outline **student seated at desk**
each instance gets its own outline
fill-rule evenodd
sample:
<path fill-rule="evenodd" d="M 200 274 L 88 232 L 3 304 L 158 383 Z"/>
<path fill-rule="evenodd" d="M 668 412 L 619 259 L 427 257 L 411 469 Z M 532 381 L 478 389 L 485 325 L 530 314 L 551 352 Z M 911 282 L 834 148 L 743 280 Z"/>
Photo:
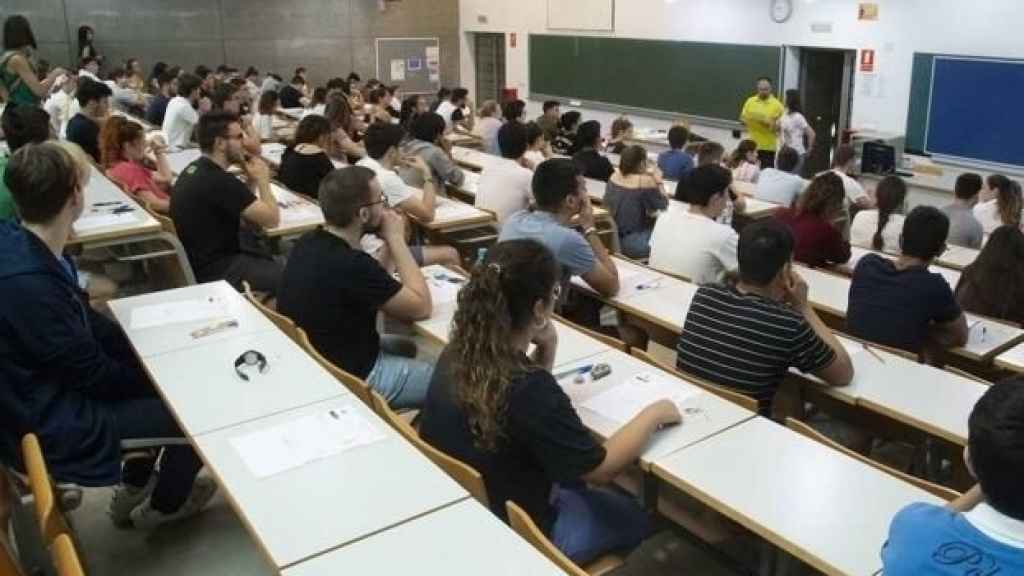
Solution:
<path fill-rule="evenodd" d="M 128 193 L 157 212 L 165 214 L 169 211 L 170 197 L 169 193 L 173 176 L 166 157 L 166 145 L 161 138 L 155 137 L 147 141 L 144 130 L 138 123 L 120 116 L 111 116 L 106 122 L 101 132 L 101 152 L 105 174 L 120 185 Z"/>
<path fill-rule="evenodd" d="M 580 112 L 571 110 L 562 114 L 559 125 L 559 132 L 555 139 L 551 141 L 552 148 L 555 153 L 566 156 L 571 156 L 577 151 L 576 144 L 576 137 L 581 118 Z"/>
<path fill-rule="evenodd" d="M 728 162 L 728 166 L 733 172 L 733 181 L 755 183 L 757 183 L 761 170 L 757 144 L 752 140 L 741 140 L 736 148 L 730 156 Z"/>
<path fill-rule="evenodd" d="M 795 237 L 795 259 L 811 267 L 822 267 L 830 265 L 847 263 L 851 256 L 850 244 L 843 237 L 835 222 L 843 217 L 844 213 L 843 201 L 844 193 L 842 181 L 835 173 L 825 172 L 816 177 L 798 199 L 794 208 L 781 211 L 777 218 L 789 226 Z"/>
<path fill-rule="evenodd" d="M 610 138 L 607 144 L 607 149 L 614 154 L 621 154 L 628 144 L 627 141 L 633 138 L 633 125 L 631 121 L 624 116 L 620 116 L 613 121 L 610 130 Z"/>
<path fill-rule="evenodd" d="M 615 170 L 612 164 L 601 152 L 602 148 L 601 124 L 597 121 L 586 121 L 579 126 L 576 137 L 576 142 L 578 149 L 573 155 L 573 160 L 580 165 L 584 177 L 607 182 Z"/>
<path fill-rule="evenodd" d="M 117 68 L 112 71 L 106 84 L 111 88 L 112 94 L 111 99 L 113 104 L 119 109 L 132 114 L 140 115 L 144 113 L 146 101 L 143 95 L 129 86 L 129 76 L 126 70 L 121 68 Z"/>
<path fill-rule="evenodd" d="M 418 155 L 403 161 L 400 151 L 400 145 L 405 136 L 404 130 L 399 125 L 379 124 L 369 126 L 364 141 L 368 155 L 357 163 L 374 171 L 390 206 L 423 222 L 431 222 L 435 218 L 437 198 L 437 186 L 432 176 L 429 166 Z M 416 171 L 423 182 L 421 196 L 417 195 L 415 189 L 407 185 L 398 174 L 397 170 L 400 166 Z M 423 265 L 424 259 L 414 252 L 417 262 Z"/>
<path fill-rule="evenodd" d="M 548 100 L 543 103 L 542 110 L 542 115 L 537 117 L 535 121 L 543 132 L 544 136 L 547 141 L 553 141 L 559 134 L 561 114 L 560 103 L 558 100 Z"/>
<path fill-rule="evenodd" d="M 301 118 L 311 115 L 318 115 L 323 116 L 325 112 L 326 102 L 328 91 L 326 87 L 318 87 L 313 90 L 309 105 L 303 110 Z"/>
<path fill-rule="evenodd" d="M 159 76 L 155 80 L 158 86 L 158 90 L 149 103 L 146 109 L 145 116 L 146 121 L 155 126 L 162 126 L 167 108 L 171 98 L 176 95 L 177 85 L 177 78 L 166 71 Z"/>
<path fill-rule="evenodd" d="M 318 115 L 311 115 L 303 118 L 298 124 L 295 134 L 294 144 L 286 148 L 282 155 L 278 173 L 278 180 L 291 190 L 311 198 L 316 198 L 322 179 L 335 168 L 325 150 L 329 147 L 332 136 L 331 125 L 325 117 Z"/>
<path fill-rule="evenodd" d="M 506 101 L 502 106 L 502 113 L 504 122 L 525 123 L 525 114 L 526 104 L 523 100 L 516 100 Z"/>
<path fill-rule="evenodd" d="M 530 122 L 526 124 L 527 150 L 524 156 L 527 162 L 527 166 L 532 170 L 545 160 L 552 156 L 551 148 L 543 130 L 536 122 Z"/>
<path fill-rule="evenodd" d="M 35 106 L 14 106 L 9 110 L 5 110 L 0 125 L 9 150 L 6 154 L 0 154 L 0 222 L 15 219 L 17 215 L 14 200 L 4 180 L 5 170 L 11 156 L 25 145 L 41 143 L 51 138 L 49 118 L 45 111 Z"/>
<path fill-rule="evenodd" d="M 365 146 L 355 141 L 355 137 L 358 133 L 358 124 L 352 111 L 349 100 L 343 93 L 329 93 L 324 114 L 330 123 L 333 131 L 332 145 L 328 152 L 331 157 L 347 162 L 354 162 L 366 155 Z"/>
<path fill-rule="evenodd" d="M 280 210 L 270 184 L 269 168 L 259 157 L 245 158 L 241 143 L 243 132 L 237 116 L 224 111 L 214 111 L 201 116 L 197 132 L 202 156 L 187 166 L 175 181 L 169 211 L 198 281 L 206 282 L 224 279 L 238 289 L 247 280 L 254 290 L 275 295 L 283 267 L 268 255 L 249 249 L 243 250 L 240 237 L 242 219 L 249 225 L 265 229 L 279 226 Z M 241 166 L 246 173 L 248 185 L 227 171 L 231 165 Z M 245 229 L 247 236 L 255 233 L 249 228 Z"/>
<path fill-rule="evenodd" d="M 614 296 L 620 289 L 618 272 L 615 264 L 598 235 L 591 203 L 578 165 L 570 159 L 556 158 L 543 162 L 536 170 L 531 184 L 535 205 L 530 209 L 513 214 L 502 227 L 499 242 L 524 238 L 536 240 L 552 251 L 563 270 L 563 284 L 567 291 L 571 275 L 578 275 L 593 289 L 603 296 Z M 579 217 L 577 222 L 583 234 L 573 229 L 571 223 L 574 217 Z"/>
<path fill-rule="evenodd" d="M 964 269 L 955 291 L 956 299 L 965 311 L 989 317 L 1008 321 L 1018 325 L 1024 324 L 1024 236 L 1019 227 L 1001 226 L 994 231 L 974 262 Z"/>
<path fill-rule="evenodd" d="M 898 175 L 888 175 L 880 181 L 875 189 L 876 208 L 861 210 L 856 213 L 850 228 L 850 244 L 896 255 L 899 251 L 899 241 L 904 222 L 903 214 L 907 189 L 905 182 Z"/>
<path fill-rule="evenodd" d="M 338 367 L 364 380 L 395 408 L 417 408 L 423 404 L 433 367 L 426 363 L 382 352 L 376 326 L 377 312 L 381 311 L 399 320 L 412 322 L 429 318 L 432 311 L 431 295 L 419 267 L 405 242 L 404 223 L 401 217 L 387 208 L 387 198 L 374 171 L 360 165 L 335 170 L 323 180 L 319 193 L 319 201 L 324 214 L 325 226 L 303 236 L 293 248 L 283 275 L 277 309 L 306 331 L 317 350 Z M 361 236 L 376 230 L 386 242 L 401 281 L 396 280 L 360 247 Z"/>
<path fill-rule="evenodd" d="M 791 207 L 799 196 L 808 185 L 808 181 L 799 176 L 796 172 L 801 160 L 799 153 L 793 148 L 784 145 L 776 154 L 775 166 L 766 168 L 762 170 L 758 179 L 755 190 L 755 197 L 759 199 L 774 203 L 786 207 Z"/>
<path fill-rule="evenodd" d="M 697 153 L 697 166 L 720 165 L 729 169 L 728 163 L 724 161 L 725 149 L 720 143 L 709 141 L 701 144 Z M 736 193 L 731 186 L 728 195 L 728 201 L 725 208 L 718 218 L 719 222 L 728 226 L 732 225 L 734 213 L 742 213 L 746 207 L 745 197 Z M 681 184 L 687 179 L 682 179 L 679 184 L 683 186 L 683 194 L 677 194 L 677 199 L 687 202 L 685 194 L 686 185 Z M 677 192 L 681 189 L 677 185 Z"/>
<path fill-rule="evenodd" d="M 497 117 L 499 112 L 499 108 L 497 102 L 493 100 L 487 100 L 482 105 L 478 113 L 479 117 L 474 130 L 476 135 L 480 136 L 482 143 L 482 150 L 489 154 L 500 155 L 500 148 L 498 147 L 497 134 L 503 123 L 501 119 Z"/>
<path fill-rule="evenodd" d="M 890 526 L 888 538 L 881 552 L 885 576 L 916 576 L 922 574 L 942 576 L 1024 574 L 1024 492 L 1020 489 L 1024 482 L 1024 380 L 1018 377 L 999 382 L 988 388 L 972 409 L 968 424 L 968 440 L 964 455 L 967 468 L 978 481 L 977 485 L 962 496 L 943 507 L 921 503 L 911 504 L 896 514 Z"/>
<path fill-rule="evenodd" d="M 430 111 L 428 102 L 424 96 L 419 94 L 406 97 L 402 102 L 399 117 L 399 123 L 408 133 L 411 129 L 412 123 L 415 119 L 419 115 Z"/>
<path fill-rule="evenodd" d="M 514 240 L 496 245 L 462 290 L 452 324 L 451 339 L 438 361 L 430 386 L 420 428 L 423 439 L 441 451 L 467 463 L 482 474 L 493 514 L 506 520 L 506 500 L 521 505 L 556 547 L 576 563 L 586 563 L 605 553 L 638 545 L 647 534 L 646 515 L 631 497 L 608 485 L 639 456 L 658 428 L 682 421 L 675 405 L 665 399 L 649 405 L 602 444 L 583 425 L 570 400 L 551 373 L 558 343 L 552 315 L 560 298 L 559 263 L 548 249 L 533 240 Z M 537 346 L 532 355 L 526 354 L 531 345 Z"/>
<path fill-rule="evenodd" d="M 686 153 L 684 149 L 689 138 L 689 131 L 687 127 L 680 125 L 676 125 L 669 128 L 668 139 L 670 149 L 662 152 L 658 155 L 657 164 L 662 173 L 664 178 L 679 182 L 694 168 L 694 160 L 690 154 Z"/>
<path fill-rule="evenodd" d="M 698 289 L 691 304 L 676 348 L 678 370 L 732 389 L 758 400 L 761 415 L 770 415 L 775 393 L 791 367 L 816 375 L 830 386 L 845 386 L 853 379 L 853 368 L 848 353 L 808 302 L 808 286 L 792 267 L 794 239 L 789 229 L 777 221 L 769 219 L 745 226 L 738 240 L 738 277 L 735 282 L 703 285 Z"/>
<path fill-rule="evenodd" d="M 418 116 L 412 123 L 412 133 L 413 139 L 404 143 L 401 151 L 403 155 L 420 157 L 430 168 L 435 185 L 442 187 L 448 184 L 458 187 L 464 182 L 465 177 L 461 169 L 451 158 L 449 145 L 444 138 L 444 121 L 438 114 L 428 112 Z M 422 187 L 424 182 L 421 174 L 417 172 L 406 173 L 407 183 L 415 187 Z"/>
<path fill-rule="evenodd" d="M 652 232 L 659 213 L 667 208 L 668 202 L 660 172 L 655 168 L 654 172 L 649 171 L 647 152 L 642 146 L 630 145 L 622 150 L 619 169 L 608 180 L 604 200 L 617 226 L 623 254 L 630 258 L 639 259 L 647 258 L 650 254 L 650 244 Z"/>
<path fill-rule="evenodd" d="M 731 171 L 719 165 L 708 165 L 695 168 L 677 187 L 675 196 L 677 201 L 670 204 L 667 211 L 658 218 L 651 239 L 650 264 L 653 268 L 690 279 L 693 283 L 702 284 L 720 282 L 726 272 L 737 269 L 737 254 L 738 235 L 732 227 L 717 221 L 728 203 L 728 191 L 732 178 Z M 683 203 L 684 196 L 688 205 Z"/>
<path fill-rule="evenodd" d="M 280 106 L 287 109 L 302 108 L 304 107 L 303 101 L 305 97 L 303 90 L 305 86 L 305 81 L 302 76 L 296 75 L 291 80 L 290 84 L 282 87 L 279 91 Z"/>
<path fill-rule="evenodd" d="M 66 139 L 78 145 L 98 163 L 101 161 L 99 147 L 99 137 L 101 125 L 109 115 L 111 90 L 107 85 L 89 80 L 83 80 L 79 85 L 76 95 L 81 110 L 68 123 Z"/>
<path fill-rule="evenodd" d="M 258 108 L 254 123 L 257 133 L 262 141 L 272 140 L 274 137 L 274 120 L 278 112 L 279 106 L 279 94 L 275 91 L 268 91 L 261 94 L 258 104 Z"/>
<path fill-rule="evenodd" d="M 989 177 L 988 185 L 994 198 L 978 204 L 973 208 L 975 216 L 981 224 L 986 234 L 991 234 L 997 227 L 1005 225 L 1020 226 L 1022 221 L 1022 193 L 1020 184 L 1002 175 L 994 174 Z"/>
<path fill-rule="evenodd" d="M 38 435 L 52 479 L 92 487 L 117 485 L 108 511 L 114 523 L 123 527 L 149 528 L 198 513 L 217 491 L 215 482 L 196 478 L 203 464 L 189 445 L 165 447 L 157 474 L 153 457 L 131 458 L 122 465 L 121 440 L 183 437 L 180 428 L 153 389 L 121 329 L 85 303 L 73 262 L 63 252 L 75 222 L 87 208 L 83 194 L 92 169 L 83 152 L 72 144 L 48 142 L 24 147 L 12 156 L 5 176 L 23 221 L 0 223 L 0 336 L 0 412 L 0 461 L 21 470 L 20 440 L 29 431 Z"/>
<path fill-rule="evenodd" d="M 950 220 L 949 244 L 975 249 L 980 248 L 984 239 L 984 228 L 973 213 L 973 208 L 978 202 L 983 183 L 981 176 L 975 173 L 963 173 L 956 179 L 953 203 L 941 208 Z"/>
<path fill-rule="evenodd" d="M 473 107 L 472 101 L 468 97 L 468 90 L 460 87 L 453 90 L 449 98 L 445 101 L 440 103 L 436 111 L 436 113 L 444 119 L 446 131 L 457 131 L 460 129 L 466 132 L 472 132 L 474 126 Z"/>
<path fill-rule="evenodd" d="M 481 172 L 478 188 L 474 201 L 476 207 L 493 212 L 500 227 L 513 214 L 529 207 L 532 197 L 532 185 L 533 173 L 524 157 L 527 147 L 527 127 L 519 122 L 507 122 L 498 131 L 498 141 L 502 156 L 509 161 L 488 163 Z"/>
<path fill-rule="evenodd" d="M 162 130 L 167 138 L 167 143 L 171 151 L 181 150 L 190 146 L 193 130 L 199 120 L 199 115 L 208 112 L 211 107 L 210 99 L 202 97 L 200 89 L 201 81 L 198 77 L 191 74 L 184 74 L 178 80 L 178 93 L 168 103 L 162 126 Z"/>
<path fill-rule="evenodd" d="M 832 171 L 842 179 L 847 205 L 853 204 L 862 209 L 868 209 L 875 207 L 875 200 L 868 194 L 857 180 L 852 177 L 856 167 L 856 154 L 854 148 L 847 144 L 843 144 L 838 147 L 833 160 L 833 167 Z"/>
<path fill-rule="evenodd" d="M 65 138 L 67 124 L 80 110 L 76 95 L 78 81 L 76 76 L 71 75 L 67 77 L 61 85 L 45 101 L 43 108 L 50 116 L 50 120 L 53 131 L 57 138 Z"/>
<path fill-rule="evenodd" d="M 933 259 L 945 250 L 949 219 L 935 207 L 918 206 L 906 217 L 900 242 L 901 254 L 895 261 L 872 254 L 862 257 L 854 270 L 849 292 L 847 327 L 852 336 L 929 357 L 937 351 L 963 346 L 967 342 L 968 330 L 966 319 L 950 287 L 942 275 L 928 271 Z"/>
<path fill-rule="evenodd" d="M 370 91 L 369 98 L 369 103 L 371 106 L 371 110 L 368 115 L 368 124 L 379 123 L 392 124 L 392 117 L 387 107 L 390 96 L 386 88 L 382 86 Z"/>

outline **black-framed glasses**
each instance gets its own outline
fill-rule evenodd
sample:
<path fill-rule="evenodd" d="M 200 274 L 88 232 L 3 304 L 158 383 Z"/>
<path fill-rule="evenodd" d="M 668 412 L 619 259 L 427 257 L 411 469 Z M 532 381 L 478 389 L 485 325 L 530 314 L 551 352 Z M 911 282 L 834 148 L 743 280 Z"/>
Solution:
<path fill-rule="evenodd" d="M 378 204 L 383 204 L 385 208 L 390 207 L 389 201 L 386 195 L 382 193 L 379 200 L 377 201 L 364 204 L 361 205 L 360 208 L 365 207 L 370 207 L 374 206 Z"/>

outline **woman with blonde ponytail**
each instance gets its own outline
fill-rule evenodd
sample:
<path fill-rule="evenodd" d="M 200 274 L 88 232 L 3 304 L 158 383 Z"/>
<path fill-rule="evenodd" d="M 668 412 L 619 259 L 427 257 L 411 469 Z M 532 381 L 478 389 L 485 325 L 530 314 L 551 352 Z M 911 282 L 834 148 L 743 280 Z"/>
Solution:
<path fill-rule="evenodd" d="M 659 427 L 681 422 L 676 406 L 665 399 L 647 407 L 602 445 L 595 441 L 578 417 L 567 395 L 551 373 L 557 347 L 557 334 L 552 323 L 553 309 L 560 296 L 560 268 L 551 251 L 534 240 L 512 240 L 497 244 L 460 292 L 449 343 L 436 366 L 423 412 L 420 434 L 428 443 L 474 467 L 483 475 L 493 513 L 505 519 L 505 501 L 513 501 L 525 509 L 559 549 L 577 563 L 585 563 L 606 552 L 638 545 L 647 533 L 645 514 L 631 497 L 610 489 L 587 486 L 607 484 L 640 455 L 651 436 Z"/>

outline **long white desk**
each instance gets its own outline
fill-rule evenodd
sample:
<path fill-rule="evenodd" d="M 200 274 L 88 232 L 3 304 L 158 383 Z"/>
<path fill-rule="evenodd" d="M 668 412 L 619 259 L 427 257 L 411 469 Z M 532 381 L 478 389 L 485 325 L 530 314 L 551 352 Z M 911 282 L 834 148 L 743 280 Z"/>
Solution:
<path fill-rule="evenodd" d="M 943 504 L 938 498 L 916 487 L 763 418 L 757 417 L 661 459 L 654 466 L 654 474 L 826 574 L 867 576 L 881 568 L 879 552 L 887 537 L 889 524 L 896 513 L 906 505 L 916 502 Z M 731 465 L 712 465 L 708 462 L 725 463 L 725 457 Z"/>
<path fill-rule="evenodd" d="M 261 544 L 275 568 L 282 569 L 432 512 L 469 497 L 465 491 L 377 417 L 354 396 L 349 395 L 303 406 L 271 416 L 198 436 L 192 440 L 248 528 Z M 326 413 L 333 409 L 354 411 L 382 435 L 382 439 L 264 478 L 256 477 L 233 444 L 240 437 L 307 416 Z M 290 383 L 276 388 L 280 400 L 290 399 L 301 378 L 297 375 Z"/>
<path fill-rule="evenodd" d="M 474 500 L 465 500 L 352 544 L 299 564 L 282 572 L 282 576 L 365 575 L 378 574 L 415 574 L 419 576 L 477 576 L 485 574 L 492 576 L 563 576 L 563 572 Z"/>
<path fill-rule="evenodd" d="M 1018 345 L 1002 353 L 996 357 L 995 363 L 999 367 L 1019 373 L 1024 373 L 1024 344 L 1018 344 Z"/>
<path fill-rule="evenodd" d="M 265 234 L 269 237 L 283 237 L 299 235 L 323 225 L 325 221 L 323 213 L 319 205 L 315 202 L 289 190 L 283 186 L 272 182 L 271 188 L 276 199 L 280 210 L 280 221 L 277 227 L 266 230 Z"/>
<path fill-rule="evenodd" d="M 835 268 L 846 275 L 851 275 L 856 266 L 862 258 L 870 254 L 873 254 L 893 261 L 897 259 L 896 255 L 881 252 L 862 247 L 851 245 L 851 259 L 845 264 Z M 938 264 L 934 264 L 929 267 L 929 271 L 942 275 L 952 289 L 955 289 L 959 282 L 961 274 L 959 270 Z"/>
<path fill-rule="evenodd" d="M 937 257 L 935 261 L 940 265 L 957 270 L 962 270 L 974 262 L 980 253 L 981 250 L 952 245 L 949 245 L 947 249 L 944 253 Z"/>
<path fill-rule="evenodd" d="M 151 239 L 161 231 L 160 224 L 133 199 L 108 178 L 96 167 L 92 165 L 89 181 L 84 191 L 85 211 L 75 223 L 69 245 L 83 244 L 89 246 L 101 243 L 105 245 L 122 243 L 138 242 L 144 239 Z M 125 213 L 117 214 L 111 213 L 116 208 L 131 209 Z"/>

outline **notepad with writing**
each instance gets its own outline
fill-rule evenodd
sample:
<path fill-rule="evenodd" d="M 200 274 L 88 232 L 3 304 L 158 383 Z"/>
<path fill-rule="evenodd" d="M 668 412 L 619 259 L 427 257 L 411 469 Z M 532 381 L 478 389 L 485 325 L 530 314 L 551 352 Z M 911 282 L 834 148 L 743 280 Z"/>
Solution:
<path fill-rule="evenodd" d="M 141 306 L 133 309 L 131 313 L 130 326 L 131 330 L 139 330 L 161 326 L 222 318 L 228 316 L 228 309 L 226 303 L 218 298 L 209 298 L 205 299 L 194 299 Z"/>
<path fill-rule="evenodd" d="M 701 393 L 698 389 L 686 386 L 651 373 L 642 373 L 634 376 L 625 382 L 609 389 L 583 402 L 580 406 L 622 426 L 629 422 L 646 407 L 660 400 L 668 400 L 674 403 L 683 413 L 685 404 L 699 397 Z"/>

